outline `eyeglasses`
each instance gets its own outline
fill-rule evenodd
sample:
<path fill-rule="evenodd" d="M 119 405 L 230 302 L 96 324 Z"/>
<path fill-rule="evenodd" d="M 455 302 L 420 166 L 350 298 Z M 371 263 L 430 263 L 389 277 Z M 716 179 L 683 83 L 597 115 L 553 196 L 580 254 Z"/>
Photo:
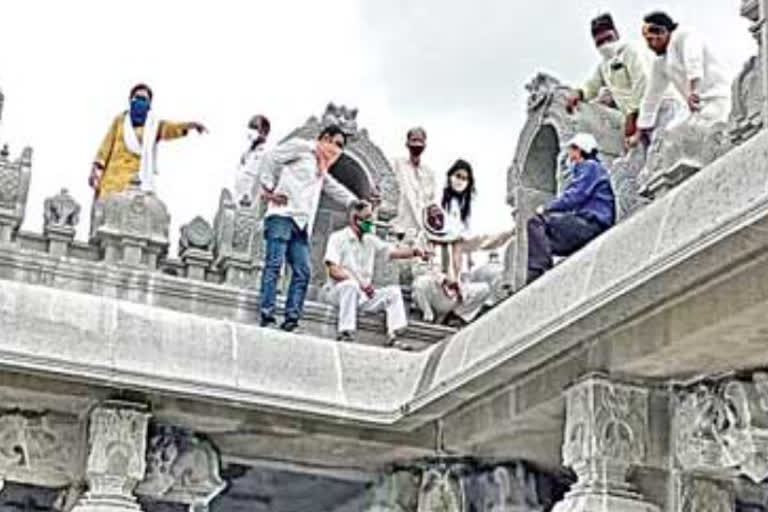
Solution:
<path fill-rule="evenodd" d="M 649 24 L 644 27 L 644 31 L 648 33 L 648 34 L 657 35 L 663 35 L 667 33 L 667 29 L 665 27 L 658 25 Z"/>

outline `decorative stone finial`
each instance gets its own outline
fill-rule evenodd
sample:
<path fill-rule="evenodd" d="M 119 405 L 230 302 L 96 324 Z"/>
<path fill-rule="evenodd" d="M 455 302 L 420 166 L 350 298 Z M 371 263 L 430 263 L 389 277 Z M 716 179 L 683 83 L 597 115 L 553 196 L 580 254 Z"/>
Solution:
<path fill-rule="evenodd" d="M 79 218 L 81 207 L 79 203 L 71 196 L 66 188 L 62 188 L 58 195 L 48 198 L 44 202 L 44 225 L 45 229 L 54 228 L 75 228 L 79 222 Z"/>
<path fill-rule="evenodd" d="M 94 239 L 105 250 L 105 259 L 110 263 L 123 263 L 136 266 L 146 266 L 150 269 L 156 269 L 158 259 L 166 253 L 169 245 L 169 234 L 170 216 L 164 203 L 154 194 L 142 191 L 133 185 L 125 191 L 110 195 L 105 199 L 98 202 L 94 207 L 98 211 L 93 215 L 97 222 Z"/>

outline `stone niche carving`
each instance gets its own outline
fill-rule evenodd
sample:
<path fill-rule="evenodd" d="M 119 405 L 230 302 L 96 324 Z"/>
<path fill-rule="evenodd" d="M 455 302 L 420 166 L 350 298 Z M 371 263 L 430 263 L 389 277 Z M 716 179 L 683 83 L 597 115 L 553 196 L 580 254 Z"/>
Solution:
<path fill-rule="evenodd" d="M 212 499 L 219 495 L 226 485 L 220 475 L 220 462 L 218 453 L 210 442 L 195 435 L 178 428 L 160 425 L 154 425 L 151 431 L 147 455 L 147 468 L 145 480 L 137 487 L 137 494 L 161 501 L 188 505 L 190 512 L 206 511 Z"/>
<path fill-rule="evenodd" d="M 693 387 L 679 390 L 676 395 L 674 428 L 673 432 L 674 450 L 677 461 L 683 469 L 715 474 L 728 470 L 744 475 L 756 483 L 763 482 L 768 476 L 768 372 L 758 372 L 748 377 L 711 382 L 703 382 Z"/>
<path fill-rule="evenodd" d="M 645 463 L 648 439 L 648 397 L 646 389 L 612 382 L 600 374 L 588 377 L 568 390 L 566 394 L 566 420 L 564 441 L 562 453 L 564 465 L 571 467 L 577 475 L 577 481 L 563 501 L 559 502 L 555 508 L 555 512 L 570 512 L 600 510 L 620 510 L 646 512 L 659 509 L 633 490 L 627 479 L 630 468 Z"/>
<path fill-rule="evenodd" d="M 519 137 L 514 158 L 507 174 L 507 202 L 512 205 L 517 237 L 510 245 L 505 264 L 505 285 L 514 290 L 520 289 L 525 284 L 527 268 L 527 223 L 537 208 L 552 199 L 569 179 L 565 162 L 564 144 L 578 132 L 592 133 L 600 145 L 602 162 L 611 170 L 613 161 L 623 154 L 623 118 L 617 110 L 594 104 L 584 104 L 572 115 L 567 113 L 566 104 L 569 88 L 550 75 L 539 73 L 526 85 L 529 95 L 527 102 L 528 112 L 527 118 Z M 635 178 L 642 168 L 642 164 L 624 168 L 621 172 L 611 173 L 617 195 L 619 218 L 627 216 L 642 203 L 637 192 Z"/>
<path fill-rule="evenodd" d="M 765 93 L 763 81 L 763 64 L 765 56 L 765 51 L 762 47 L 761 38 L 764 25 L 760 20 L 760 9 L 758 0 L 743 0 L 741 4 L 741 15 L 753 23 L 750 29 L 759 44 L 759 55 L 750 58 L 733 83 L 732 92 L 732 110 L 730 118 L 730 134 L 732 143 L 739 144 L 750 138 L 762 128 L 764 123 L 764 109 Z"/>
<path fill-rule="evenodd" d="M 223 189 L 221 193 L 218 210 L 214 220 L 213 233 L 213 242 L 214 264 L 223 270 L 225 277 L 225 283 L 234 286 L 246 286 L 252 284 L 257 263 L 261 258 L 261 252 L 263 220 L 259 215 L 258 209 L 245 199 L 238 205 L 234 200 L 229 190 Z"/>
<path fill-rule="evenodd" d="M 0 480 L 14 481 L 26 484 L 53 488 L 66 486 L 72 483 L 77 474 L 80 458 L 80 424 L 77 418 L 52 413 L 14 410 L 0 412 Z"/>
<path fill-rule="evenodd" d="M 125 191 L 111 195 L 94 203 L 94 220 L 96 227 L 94 239 L 104 252 L 104 260 L 113 264 L 124 264 L 156 270 L 159 259 L 167 254 L 169 243 L 169 234 L 170 216 L 164 203 L 153 193 L 140 190 L 138 178 L 134 180 Z"/>
<path fill-rule="evenodd" d="M 550 510 L 553 503 L 562 497 L 565 491 L 565 484 L 562 478 L 539 471 L 523 461 L 501 462 L 484 464 L 477 460 L 461 458 L 442 458 L 437 460 L 425 461 L 406 468 L 398 468 L 387 474 L 381 476 L 372 491 L 371 505 L 365 508 L 365 512 L 533 512 Z"/>
<path fill-rule="evenodd" d="M 445 468 L 431 468 L 423 474 L 418 503 L 417 512 L 466 512 L 466 501 L 465 492 L 462 480 L 458 474 L 447 467 Z"/>
<path fill-rule="evenodd" d="M 11 241 L 15 232 L 19 229 L 24 219 L 25 211 L 31 176 L 32 148 L 25 148 L 18 159 L 11 161 L 8 147 L 4 145 L 0 153 L 0 243 Z"/>
<path fill-rule="evenodd" d="M 376 212 L 379 221 L 386 222 L 394 218 L 397 212 L 399 190 L 392 167 L 381 149 L 372 142 L 366 129 L 358 127 L 357 118 L 358 113 L 357 109 L 331 103 L 326 108 L 321 117 L 310 117 L 305 124 L 288 135 L 285 140 L 295 137 L 313 141 L 325 126 L 337 123 L 347 134 L 347 143 L 344 154 L 330 170 L 333 176 L 359 197 L 369 197 L 375 191 L 380 195 L 381 203 Z M 324 282 L 326 274 L 323 256 L 325 252 L 328 234 L 345 226 L 347 222 L 347 216 L 343 206 L 332 201 L 323 194 L 315 221 L 314 231 L 312 235 L 312 259 L 313 265 L 312 284 L 319 286 Z M 381 284 L 391 281 L 390 277 L 377 274 L 385 271 L 382 265 L 377 265 L 376 270 L 375 282 Z"/>

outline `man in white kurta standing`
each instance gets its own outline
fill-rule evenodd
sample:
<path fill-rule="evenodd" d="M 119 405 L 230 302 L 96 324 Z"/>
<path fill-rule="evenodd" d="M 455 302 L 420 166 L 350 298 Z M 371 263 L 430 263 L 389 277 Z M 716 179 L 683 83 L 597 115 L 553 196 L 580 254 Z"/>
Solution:
<path fill-rule="evenodd" d="M 245 199 L 252 204 L 259 202 L 261 185 L 258 178 L 259 162 L 265 151 L 267 139 L 270 133 L 271 125 L 267 117 L 260 114 L 252 117 L 248 125 L 247 144 L 238 164 L 234 189 L 236 199 L 241 202 Z"/>
<path fill-rule="evenodd" d="M 718 123 L 727 122 L 731 107 L 731 86 L 721 66 L 711 51 L 697 34 L 681 29 L 665 12 L 654 12 L 644 18 L 643 35 L 649 47 L 657 56 L 653 63 L 646 92 L 640 107 L 638 126 L 641 130 L 648 131 L 653 129 L 665 91 L 670 84 L 685 98 L 690 115 L 683 123 L 696 126 L 711 127 Z"/>
<path fill-rule="evenodd" d="M 346 134 L 336 125 L 331 125 L 323 129 L 316 141 L 309 141 L 297 138 L 290 139 L 262 156 L 258 173 L 264 197 L 268 204 L 264 225 L 264 236 L 266 243 L 265 265 L 263 270 L 260 296 L 261 327 L 269 327 L 275 324 L 275 306 L 278 280 L 284 262 L 288 263 L 291 270 L 291 279 L 286 299 L 285 320 L 281 327 L 285 331 L 293 331 L 298 327 L 311 274 L 311 260 L 309 240 L 320 200 L 321 192 L 325 191 L 335 201 L 347 205 L 358 198 L 330 175 L 330 168 L 342 154 L 346 141 Z"/>
<path fill-rule="evenodd" d="M 409 129 L 406 136 L 406 147 L 409 153 L 408 157 L 395 159 L 393 163 L 394 171 L 400 193 L 396 217 L 392 222 L 393 230 L 396 234 L 404 236 L 406 243 L 412 243 L 417 240 L 423 229 L 421 222 L 423 212 L 427 207 L 436 203 L 436 181 L 433 171 L 423 163 L 422 158 L 423 153 L 426 148 L 426 131 L 420 127 Z"/>
<path fill-rule="evenodd" d="M 354 341 L 357 324 L 357 315 L 359 311 L 373 313 L 386 312 L 388 344 L 408 349 L 407 345 L 397 343 L 397 334 L 407 326 L 407 315 L 400 287 L 396 285 L 376 289 L 373 282 L 376 253 L 386 252 L 389 260 L 425 257 L 425 252 L 418 248 L 396 248 L 377 237 L 374 232 L 373 211 L 369 203 L 362 201 L 353 203 L 349 209 L 349 225 L 343 229 L 333 233 L 329 238 L 324 259 L 328 270 L 329 280 L 324 289 L 326 297 L 330 302 L 339 308 L 338 327 L 338 339 L 342 341 Z"/>

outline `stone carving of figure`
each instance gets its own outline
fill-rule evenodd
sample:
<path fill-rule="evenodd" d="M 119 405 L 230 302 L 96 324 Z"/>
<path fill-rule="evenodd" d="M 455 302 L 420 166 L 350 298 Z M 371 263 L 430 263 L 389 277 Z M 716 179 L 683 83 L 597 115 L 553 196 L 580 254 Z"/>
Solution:
<path fill-rule="evenodd" d="M 69 193 L 67 189 L 63 189 L 56 196 L 46 199 L 44 203 L 44 225 L 50 227 L 74 227 L 78 224 L 81 207 Z"/>

